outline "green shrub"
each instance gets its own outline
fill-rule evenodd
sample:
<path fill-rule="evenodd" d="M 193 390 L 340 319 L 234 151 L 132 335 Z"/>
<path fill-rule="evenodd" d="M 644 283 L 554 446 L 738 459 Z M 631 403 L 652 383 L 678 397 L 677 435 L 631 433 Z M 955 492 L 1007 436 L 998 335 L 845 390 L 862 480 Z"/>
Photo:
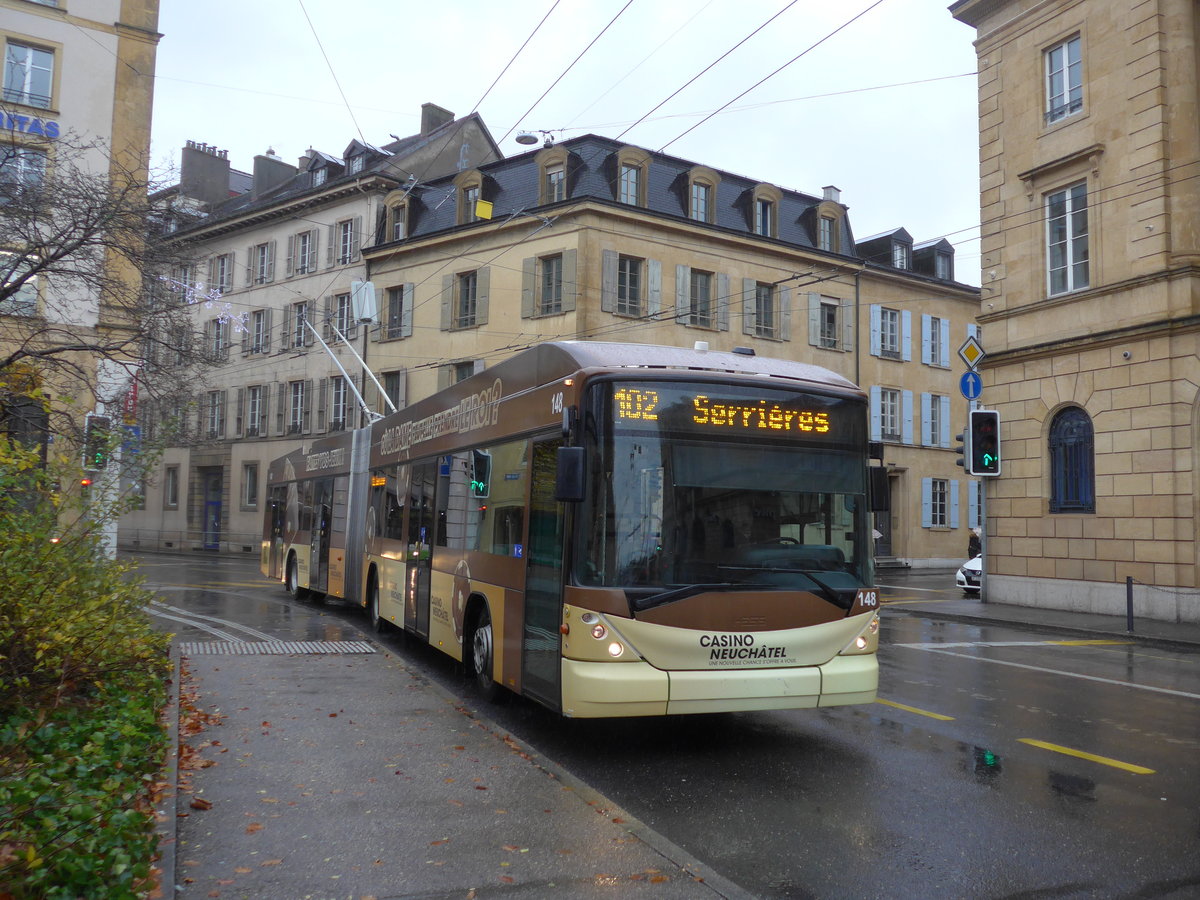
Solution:
<path fill-rule="evenodd" d="M 106 559 L 94 534 L 99 515 L 76 515 L 52 492 L 50 479 L 23 450 L 0 441 L 0 586 L 0 756 L 0 890 L 17 898 L 136 897 L 145 889 L 155 849 L 149 791 L 166 751 L 166 735 L 158 717 L 166 699 L 169 637 L 153 630 L 143 609 L 151 595 L 129 576 L 129 566 Z"/>

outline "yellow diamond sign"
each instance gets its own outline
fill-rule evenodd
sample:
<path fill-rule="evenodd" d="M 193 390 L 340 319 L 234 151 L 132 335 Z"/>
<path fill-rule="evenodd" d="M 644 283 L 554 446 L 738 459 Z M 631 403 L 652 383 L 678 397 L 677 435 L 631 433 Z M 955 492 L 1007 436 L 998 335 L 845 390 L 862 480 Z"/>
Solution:
<path fill-rule="evenodd" d="M 970 369 L 975 369 L 980 361 L 987 355 L 978 340 L 973 336 L 969 336 L 963 343 L 958 350 L 958 354 Z"/>

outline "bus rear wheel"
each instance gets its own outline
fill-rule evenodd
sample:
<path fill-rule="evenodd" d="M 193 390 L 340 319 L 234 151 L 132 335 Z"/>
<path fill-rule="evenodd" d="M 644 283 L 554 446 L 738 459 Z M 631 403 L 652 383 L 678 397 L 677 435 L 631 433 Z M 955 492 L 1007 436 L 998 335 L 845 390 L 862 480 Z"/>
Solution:
<path fill-rule="evenodd" d="M 293 555 L 288 557 L 285 573 L 285 579 L 284 584 L 286 592 L 294 599 L 300 599 L 300 588 L 298 584 L 298 570 L 296 557 Z"/>
<path fill-rule="evenodd" d="M 377 577 L 373 574 L 369 580 L 368 589 L 368 595 L 367 618 L 373 632 L 378 633 L 383 632 L 386 622 L 380 617 L 379 592 Z"/>
<path fill-rule="evenodd" d="M 495 656 L 494 651 L 494 634 L 490 612 L 485 604 L 480 609 L 471 638 L 470 668 L 478 693 L 486 700 L 490 702 L 498 699 L 500 686 L 494 679 Z"/>

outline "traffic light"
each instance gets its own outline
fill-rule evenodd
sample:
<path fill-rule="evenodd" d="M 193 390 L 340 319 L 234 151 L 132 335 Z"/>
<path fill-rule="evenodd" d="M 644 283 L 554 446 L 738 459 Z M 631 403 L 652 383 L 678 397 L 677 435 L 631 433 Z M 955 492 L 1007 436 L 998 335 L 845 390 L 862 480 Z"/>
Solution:
<path fill-rule="evenodd" d="M 492 458 L 489 452 L 475 449 L 472 453 L 471 496 L 477 498 L 488 498 L 490 494 L 490 483 Z"/>
<path fill-rule="evenodd" d="M 999 413 L 994 410 L 975 409 L 969 412 L 970 420 L 968 454 L 970 462 L 969 472 L 974 475 L 983 476 L 998 476 L 1001 470 Z"/>
<path fill-rule="evenodd" d="M 111 422 L 109 417 L 89 414 L 86 418 L 85 427 L 84 452 L 83 466 L 85 470 L 100 470 L 107 467 L 110 442 L 110 430 Z"/>
<path fill-rule="evenodd" d="M 965 471 L 970 472 L 967 460 L 969 453 L 969 448 L 967 442 L 968 431 L 965 431 L 955 435 L 955 440 L 957 443 L 955 450 L 957 455 L 955 461 L 958 466 L 963 467 Z"/>

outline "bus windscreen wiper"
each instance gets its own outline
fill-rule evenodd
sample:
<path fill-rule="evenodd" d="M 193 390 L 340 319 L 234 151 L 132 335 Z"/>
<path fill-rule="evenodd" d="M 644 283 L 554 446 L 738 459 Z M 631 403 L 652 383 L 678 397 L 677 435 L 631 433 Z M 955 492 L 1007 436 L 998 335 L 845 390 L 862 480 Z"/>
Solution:
<path fill-rule="evenodd" d="M 649 609 L 664 605 L 699 594 L 711 591 L 727 591 L 745 589 L 746 584 L 732 583 L 706 583 L 689 585 L 679 588 L 634 599 L 631 604 L 635 612 L 645 611 Z"/>
<path fill-rule="evenodd" d="M 843 593 L 818 578 L 812 571 L 788 567 L 746 566 L 734 566 L 722 565 L 717 568 L 725 570 L 790 574 L 800 574 L 812 581 L 819 589 L 824 598 L 840 608 L 849 609 L 853 602 L 852 597 L 848 602 Z"/>

